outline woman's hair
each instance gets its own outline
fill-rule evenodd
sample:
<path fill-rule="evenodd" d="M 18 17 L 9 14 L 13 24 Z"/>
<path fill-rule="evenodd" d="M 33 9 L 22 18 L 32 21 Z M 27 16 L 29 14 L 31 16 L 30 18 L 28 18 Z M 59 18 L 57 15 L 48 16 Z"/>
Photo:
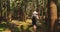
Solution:
<path fill-rule="evenodd" d="M 35 15 L 34 17 L 33 15 L 32 19 L 36 19 Z"/>

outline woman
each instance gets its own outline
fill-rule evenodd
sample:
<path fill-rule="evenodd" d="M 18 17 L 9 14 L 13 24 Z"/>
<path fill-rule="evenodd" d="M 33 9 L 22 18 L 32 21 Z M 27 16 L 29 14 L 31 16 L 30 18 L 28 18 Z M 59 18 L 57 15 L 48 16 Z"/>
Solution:
<path fill-rule="evenodd" d="M 36 25 L 38 14 L 35 10 L 32 15 L 32 23 L 34 30 L 34 32 L 36 32 L 36 27 L 37 29 Z"/>

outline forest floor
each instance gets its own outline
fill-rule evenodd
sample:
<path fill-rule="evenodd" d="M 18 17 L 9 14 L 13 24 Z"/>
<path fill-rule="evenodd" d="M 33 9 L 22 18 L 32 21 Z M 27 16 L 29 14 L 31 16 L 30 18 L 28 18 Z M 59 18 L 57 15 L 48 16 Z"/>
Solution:
<path fill-rule="evenodd" d="M 30 25 L 32 25 L 32 23 L 31 19 L 27 19 L 24 23 L 24 21 L 13 20 L 9 22 L 13 24 L 22 32 L 22 31 L 26 30 L 30 30 L 28 31 L 33 32 L 33 26 Z M 5 28 L 5 29 L 0 27 L 0 32 L 11 32 L 11 29 L 7 28 Z M 6 22 L 2 22 L 2 24 L 6 24 Z M 21 28 L 23 24 L 23 30 Z M 8 25 L 8 27 L 9 27 L 9 26 Z M 14 27 L 14 29 L 15 29 L 15 28 Z M 30 26 L 31 26 L 31 27 L 30 27 Z"/>

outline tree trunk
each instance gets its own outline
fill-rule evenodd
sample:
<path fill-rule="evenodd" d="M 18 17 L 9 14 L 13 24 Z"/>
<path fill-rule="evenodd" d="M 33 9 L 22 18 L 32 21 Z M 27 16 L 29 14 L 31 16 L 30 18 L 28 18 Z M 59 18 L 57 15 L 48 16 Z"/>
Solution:
<path fill-rule="evenodd" d="M 7 0 L 7 17 L 10 21 L 11 20 L 10 16 L 11 17 L 10 13 L 11 15 L 10 10 L 10 0 Z"/>
<path fill-rule="evenodd" d="M 56 5 L 52 0 L 50 4 L 51 16 L 51 30 L 53 30 L 54 24 L 57 19 L 57 6 Z"/>
<path fill-rule="evenodd" d="M 0 0 L 0 18 L 2 15 L 2 8 L 1 4 L 2 2 L 1 1 L 3 0 Z"/>

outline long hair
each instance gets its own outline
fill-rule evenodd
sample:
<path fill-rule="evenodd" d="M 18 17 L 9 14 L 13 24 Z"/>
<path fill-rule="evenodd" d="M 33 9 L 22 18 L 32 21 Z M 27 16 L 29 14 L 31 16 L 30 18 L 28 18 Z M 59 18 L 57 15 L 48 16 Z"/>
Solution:
<path fill-rule="evenodd" d="M 36 20 L 36 17 L 34 16 L 33 15 L 32 20 Z"/>

